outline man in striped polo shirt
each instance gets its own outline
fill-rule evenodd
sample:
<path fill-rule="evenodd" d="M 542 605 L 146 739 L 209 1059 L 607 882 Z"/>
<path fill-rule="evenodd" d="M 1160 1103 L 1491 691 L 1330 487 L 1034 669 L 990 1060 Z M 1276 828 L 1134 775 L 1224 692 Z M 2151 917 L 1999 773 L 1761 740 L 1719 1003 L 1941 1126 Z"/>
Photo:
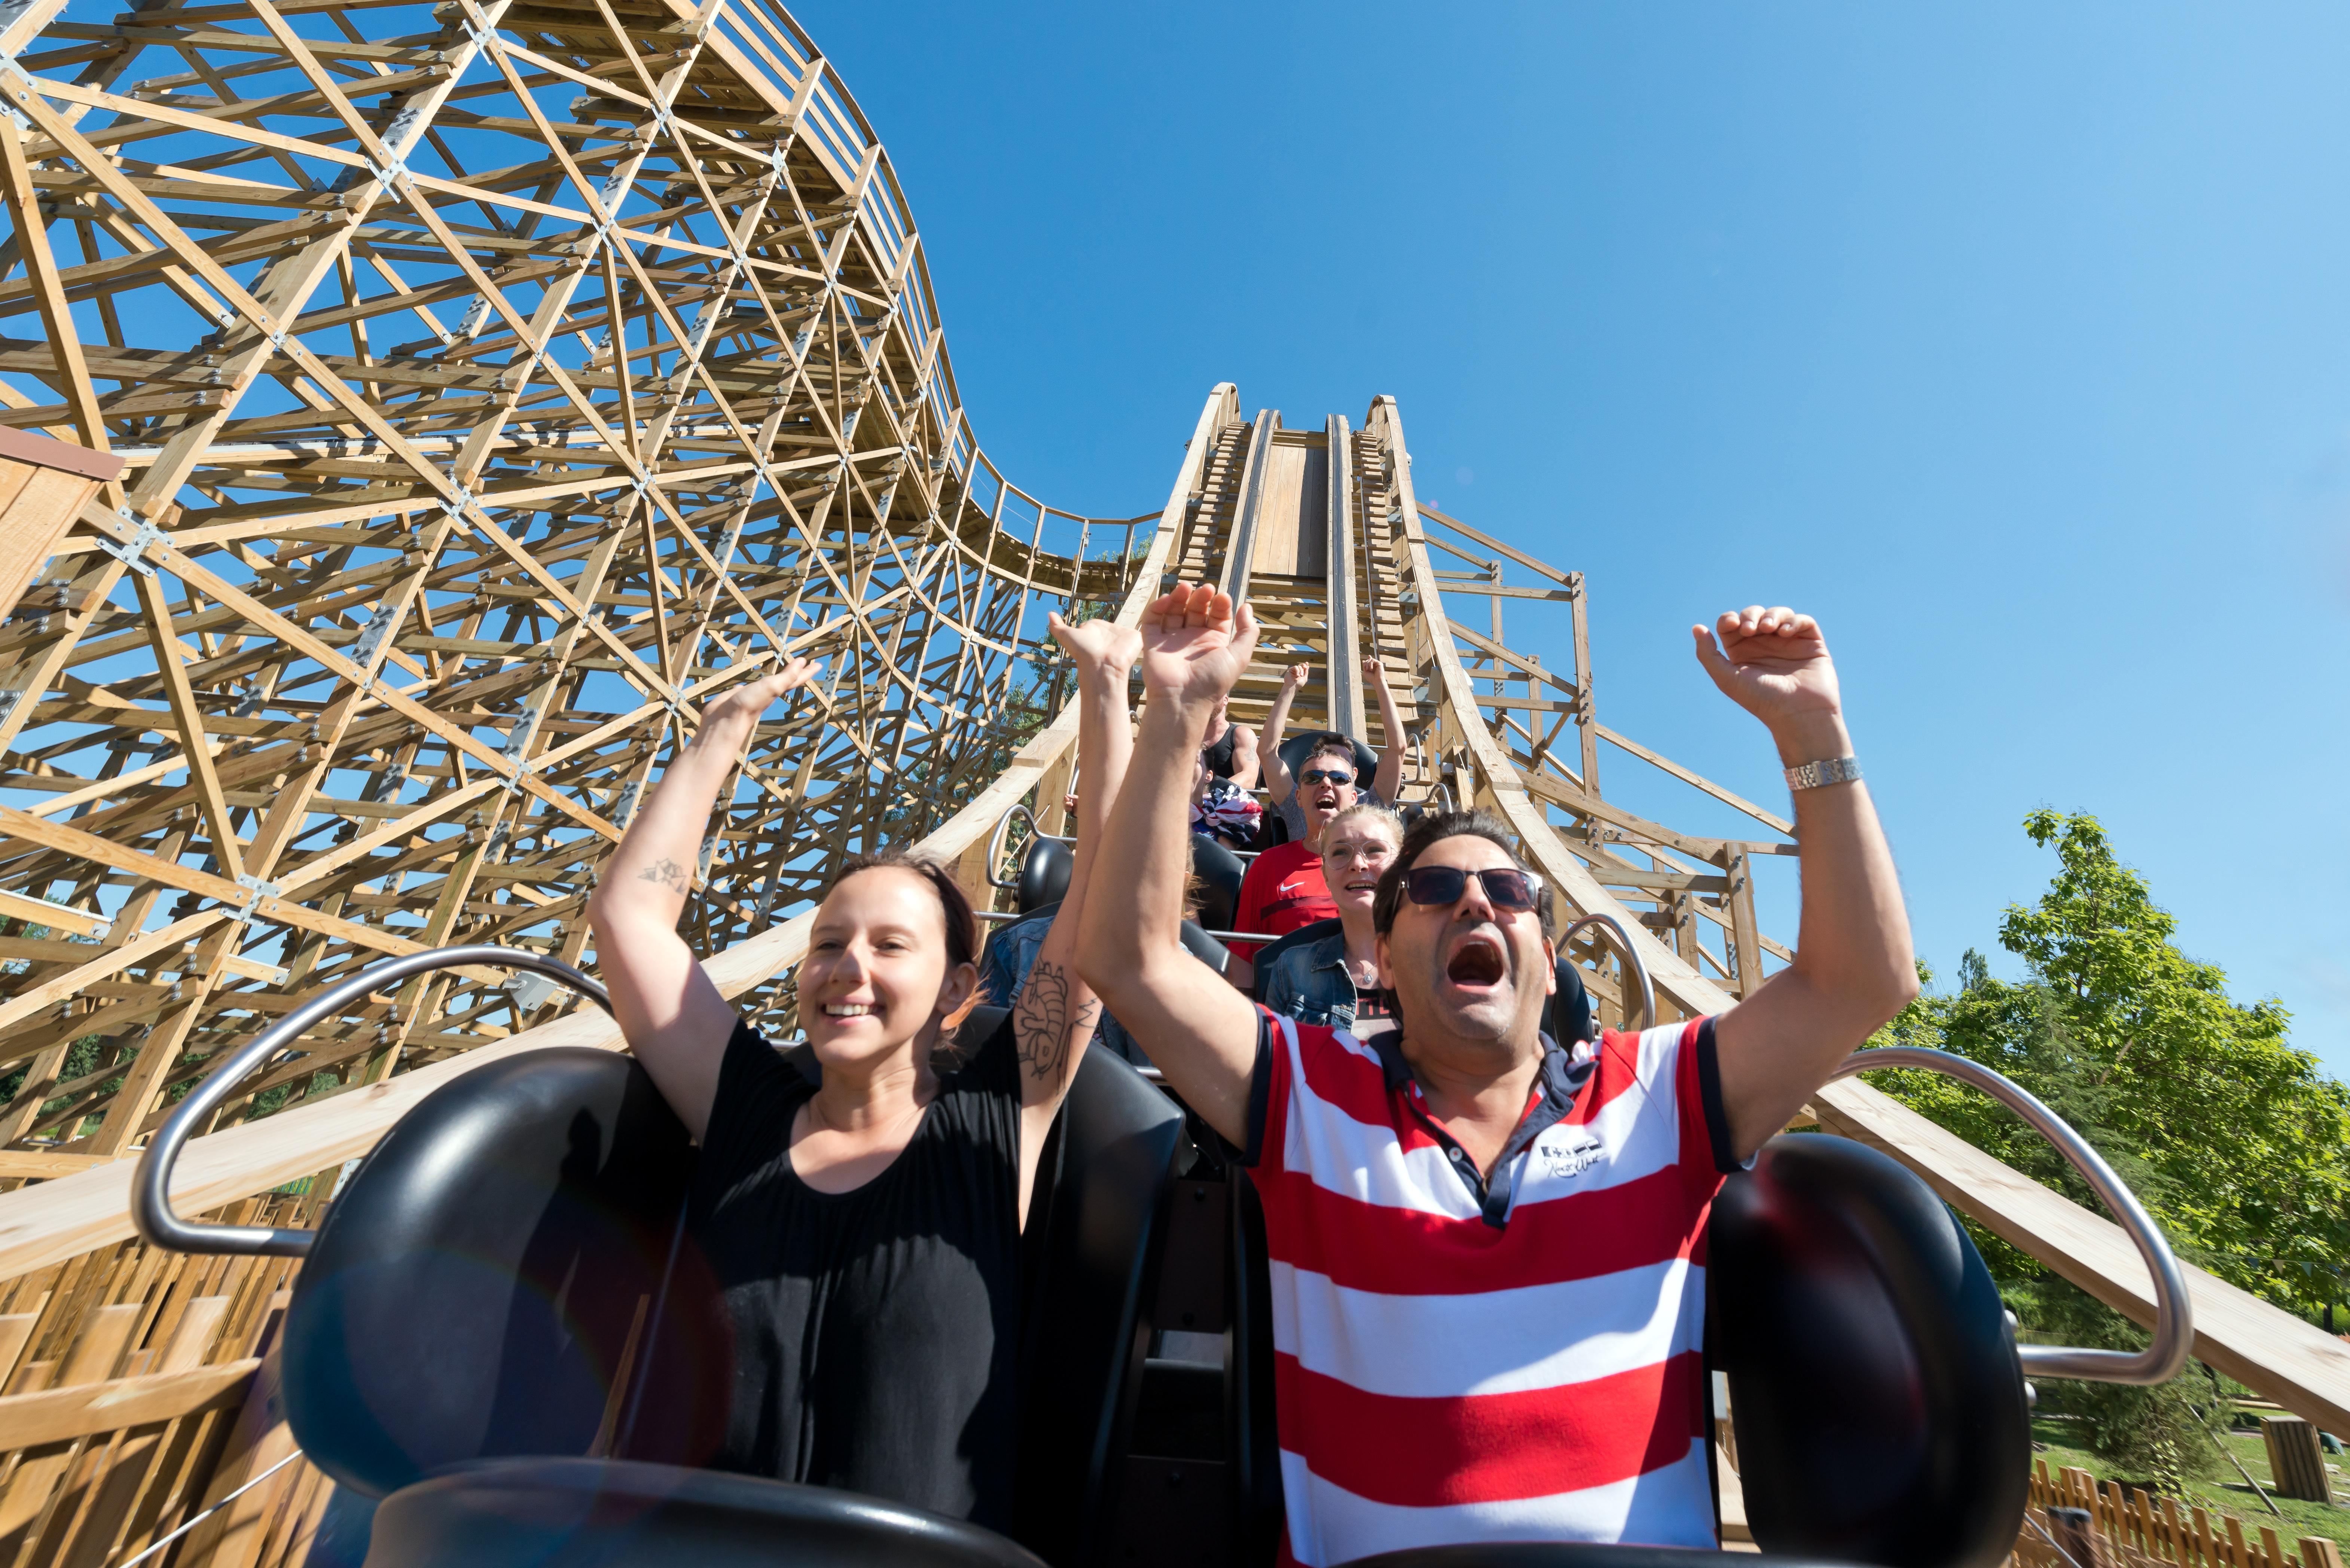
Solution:
<path fill-rule="evenodd" d="M 1721 1174 L 1752 1158 L 1844 1056 L 1917 992 L 1909 936 L 1889 852 L 1849 753 L 1833 667 L 1815 622 L 1783 608 L 1751 607 L 1694 630 L 1698 659 L 1721 690 L 1766 724 L 1788 768 L 1803 857 L 1798 956 L 1736 1006 L 1709 1019 L 1563 1044 L 1541 1032 L 1555 977 L 1548 888 L 1522 866 L 1502 825 L 1477 814 L 1423 819 L 1381 881 L 1375 907 L 1380 974 L 1401 1025 L 1378 1045 L 1267 1014 L 1214 979 L 1178 944 L 1191 752 L 1206 715 L 1244 670 L 1256 638 L 1249 611 L 1207 587 L 1177 586 L 1144 618 L 1146 704 L 1131 765 L 1104 838 L 1097 886 L 1119 890 L 1080 936 L 1079 969 L 1194 1109 L 1244 1154 L 1263 1200 L 1272 1278 L 1287 1561 L 1321 1567 L 1400 1547 L 1508 1539 L 1714 1545 L 1700 1366 L 1706 1221 Z"/>

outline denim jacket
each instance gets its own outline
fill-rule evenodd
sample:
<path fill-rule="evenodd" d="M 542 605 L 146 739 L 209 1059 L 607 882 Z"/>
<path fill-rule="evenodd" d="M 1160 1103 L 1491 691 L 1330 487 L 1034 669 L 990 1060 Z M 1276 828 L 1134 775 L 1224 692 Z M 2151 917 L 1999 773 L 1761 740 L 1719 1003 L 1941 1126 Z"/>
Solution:
<path fill-rule="evenodd" d="M 980 998 L 991 1005 L 1012 1007 L 1048 934 L 1058 907 L 1057 903 L 995 929 L 990 934 L 981 961 Z M 1107 1048 L 1132 1063 L 1148 1065 L 1148 1059 L 1128 1032 L 1105 1012 L 1097 1026 L 1097 1038 Z"/>
<path fill-rule="evenodd" d="M 1285 1014 L 1309 1024 L 1350 1028 L 1356 1021 L 1358 993 L 1346 965 L 1346 939 L 1343 929 L 1319 940 L 1295 947 L 1279 955 L 1262 981 L 1263 1004 L 1274 1012 Z"/>

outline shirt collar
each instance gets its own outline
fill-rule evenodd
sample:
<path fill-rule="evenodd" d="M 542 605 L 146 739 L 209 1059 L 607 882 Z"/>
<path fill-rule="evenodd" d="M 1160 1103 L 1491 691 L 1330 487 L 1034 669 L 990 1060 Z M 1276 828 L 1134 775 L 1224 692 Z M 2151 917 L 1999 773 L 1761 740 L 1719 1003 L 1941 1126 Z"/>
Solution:
<path fill-rule="evenodd" d="M 1577 1060 L 1578 1054 L 1561 1045 L 1545 1032 L 1539 1035 L 1544 1053 L 1536 1081 L 1544 1106 L 1534 1114 L 1545 1128 L 1566 1112 L 1596 1067 L 1595 1055 Z M 1391 1091 L 1407 1089 L 1414 1084 L 1411 1069 L 1401 1050 L 1402 1030 L 1391 1029 L 1379 1032 L 1367 1043 L 1378 1055 L 1383 1068 L 1386 1087 Z"/>

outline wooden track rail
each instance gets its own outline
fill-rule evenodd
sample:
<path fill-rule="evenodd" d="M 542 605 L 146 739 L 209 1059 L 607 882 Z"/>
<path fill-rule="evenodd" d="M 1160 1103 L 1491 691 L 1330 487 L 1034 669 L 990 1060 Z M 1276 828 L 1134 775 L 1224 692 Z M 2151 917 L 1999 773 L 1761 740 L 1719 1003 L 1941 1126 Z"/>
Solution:
<path fill-rule="evenodd" d="M 1007 482 L 980 449 L 961 402 L 919 232 L 881 142 L 813 42 L 772 0 L 234 0 L 150 3 L 104 22 L 60 20 L 63 0 L 0 3 L 0 184 L 12 217 L 0 272 L 0 424 L 93 450 L 97 486 L 0 625 L 0 1083 L 23 1075 L 0 1109 L 0 1399 L 55 1439 L 1 1462 L 0 1563 L 131 1551 L 290 1451 L 255 1381 L 232 1434 L 224 1402 L 265 1342 L 286 1267 L 228 1277 L 161 1258 L 132 1241 L 126 1199 L 131 1158 L 179 1089 L 306 994 L 391 952 L 493 940 L 593 964 L 582 909 L 602 860 L 706 699 L 792 653 L 823 659 L 824 677 L 758 732 L 700 865 L 686 932 L 745 1011 L 788 1032 L 810 898 L 850 852 L 918 841 L 987 904 L 990 830 L 1020 801 L 1055 832 L 1076 762 L 1066 669 L 1042 630 L 1045 610 L 1128 618 L 1174 574 L 1245 592 L 1265 629 L 1234 717 L 1260 722 L 1290 667 L 1308 671 L 1292 725 L 1335 724 L 1405 757 L 1403 798 L 1493 809 L 1571 908 L 1625 919 L 1671 1016 L 1724 1008 L 1793 955 L 1758 928 L 1753 877 L 1796 851 L 1789 823 L 1598 722 L 1585 582 L 1419 501 L 1396 403 L 1294 427 L 1214 388 L 1158 514 L 1100 520 L 1047 507 Z M 433 1086 L 490 1058 L 558 1044 L 620 1044 L 603 1017 L 486 971 L 420 979 L 324 1022 L 189 1147 L 180 1205 L 316 1214 L 341 1169 Z M 2116 1230 L 1850 1080 L 1817 1096 L 1823 1123 L 1885 1147 L 1992 1230 L 2143 1321 L 2147 1282 Z M 2350 1351 L 2284 1314 L 2198 1274 L 2199 1355 L 2334 1431 L 2350 1429 Z M 182 1561 L 279 1561 L 317 1526 L 325 1495 L 299 1469 L 191 1536 Z M 1565 609 L 1572 662 L 1556 668 L 1513 649 L 1503 621 L 1533 602 Z M 1620 960 L 1577 946 L 1603 1017 L 1624 1017 Z M 1713 830 L 1671 827 L 1631 801 L 1685 801 Z M 1360 666 L 1369 658 L 1399 702 L 1390 724 Z M 120 1393 L 121 1428 L 90 1426 Z"/>

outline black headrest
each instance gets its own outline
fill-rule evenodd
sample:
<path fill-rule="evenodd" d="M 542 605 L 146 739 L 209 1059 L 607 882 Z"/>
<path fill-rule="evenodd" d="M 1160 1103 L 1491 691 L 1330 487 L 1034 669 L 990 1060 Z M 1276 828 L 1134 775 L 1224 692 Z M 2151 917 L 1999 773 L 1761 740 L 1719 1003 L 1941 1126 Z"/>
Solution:
<path fill-rule="evenodd" d="M 586 1453 L 617 1403 L 614 1386 L 624 1365 L 646 1366 L 643 1345 L 629 1353 L 640 1303 L 669 1301 L 667 1269 L 694 1158 L 687 1132 L 629 1057 L 588 1048 L 556 1048 L 521 1054 L 464 1073 L 421 1101 L 379 1144 L 338 1195 L 295 1282 L 282 1343 L 286 1413 L 305 1454 L 343 1486 L 380 1497 L 447 1465 L 484 1457 Z M 671 1362 L 661 1394 L 666 1430 L 710 1432 L 724 1401 L 724 1369 L 690 1354 Z M 672 1326 L 689 1316 L 674 1303 L 660 1316 Z"/>
<path fill-rule="evenodd" d="M 1058 902 L 1065 898 L 1073 865 L 1071 847 L 1056 839 L 1040 836 L 1030 839 L 1017 880 L 1016 901 L 1019 912 L 1026 914 L 1043 906 Z"/>
<path fill-rule="evenodd" d="M 1576 965 L 1563 954 L 1556 960 L 1556 987 L 1548 1010 L 1549 1032 L 1554 1039 L 1566 1045 L 1595 1038 L 1596 1031 L 1589 994 Z"/>
<path fill-rule="evenodd" d="M 1035 1246 L 1023 1246 L 1024 1299 L 1018 1466 L 1023 1478 L 1056 1478 L 1062 1484 L 1023 1485 L 1016 1504 L 1015 1539 L 1055 1564 L 1108 1561 L 1109 1507 L 1125 1478 L 1118 1466 L 1149 1339 L 1145 1287 L 1184 1125 L 1177 1105 L 1109 1050 L 1097 1043 L 1084 1054 L 1040 1166 L 1028 1225 Z"/>
<path fill-rule="evenodd" d="M 1205 888 L 1201 911 L 1201 924 L 1211 929 L 1231 929 L 1246 865 L 1226 846 L 1208 836 L 1194 831 L 1191 836 L 1191 867 Z"/>
<path fill-rule="evenodd" d="M 1305 759 L 1326 739 L 1337 739 L 1351 746 L 1354 752 L 1357 785 L 1367 786 L 1378 765 L 1378 754 L 1361 741 L 1333 732 L 1309 732 L 1287 739 L 1277 749 L 1277 753 L 1294 778 L 1303 768 Z"/>
<path fill-rule="evenodd" d="M 1966 1231 L 1922 1180 L 1883 1154 L 1828 1134 L 1794 1134 L 1773 1138 L 1748 1172 L 1730 1176 L 1712 1205 L 1708 1257 L 1711 1364 L 1727 1373 L 1749 1524 L 1762 1551 L 1903 1568 L 1962 1568 L 1997 1562 L 2012 1548 L 2025 1507 L 2031 1438 L 2023 1377 L 2000 1295 Z"/>
<path fill-rule="evenodd" d="M 1185 919 L 1179 929 L 1179 938 L 1185 950 L 1221 975 L 1226 972 L 1231 959 L 1230 951 L 1221 940 L 1210 935 L 1199 923 Z"/>

